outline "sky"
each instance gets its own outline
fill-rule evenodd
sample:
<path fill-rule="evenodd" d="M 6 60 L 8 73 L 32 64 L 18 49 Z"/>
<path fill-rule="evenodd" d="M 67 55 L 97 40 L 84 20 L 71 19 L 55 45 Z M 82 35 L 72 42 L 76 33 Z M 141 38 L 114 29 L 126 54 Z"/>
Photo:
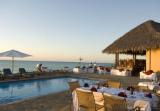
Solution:
<path fill-rule="evenodd" d="M 8 50 L 13 49 L 27 53 L 32 55 L 31 57 L 25 58 L 21 60 L 33 60 L 56 61 L 69 61 L 73 62 L 78 61 L 78 57 L 82 57 L 84 62 L 89 62 L 93 61 L 100 62 L 114 62 L 114 55 L 103 54 L 102 50 L 112 43 L 113 41 L 117 39 L 136 26 L 148 20 L 152 20 L 160 22 L 160 0 L 0 0 L 0 53 Z M 6 59 L 10 58 L 0 58 L 0 60 Z"/>

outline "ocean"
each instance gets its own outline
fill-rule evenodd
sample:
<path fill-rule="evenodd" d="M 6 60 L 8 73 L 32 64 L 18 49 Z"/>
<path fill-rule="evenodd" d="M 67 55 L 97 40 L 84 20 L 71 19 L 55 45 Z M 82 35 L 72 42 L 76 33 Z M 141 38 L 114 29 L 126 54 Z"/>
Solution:
<path fill-rule="evenodd" d="M 13 71 L 14 73 L 18 72 L 19 67 L 20 68 L 24 68 L 27 69 L 25 70 L 29 72 L 31 71 L 35 71 L 36 67 L 36 65 L 41 63 L 43 67 L 47 67 L 49 69 L 56 70 L 60 70 L 64 68 L 65 67 L 69 67 L 71 69 L 79 65 L 79 62 L 65 62 L 49 61 L 25 61 L 15 60 L 14 63 L 14 71 Z M 12 66 L 12 62 L 9 60 L 0 60 L 0 71 L 2 71 L 4 67 L 5 68 L 10 68 L 10 70 Z M 114 64 L 110 63 L 96 63 L 97 66 L 111 66 Z M 85 63 L 83 62 L 82 61 L 81 66 L 89 66 L 89 63 Z"/>

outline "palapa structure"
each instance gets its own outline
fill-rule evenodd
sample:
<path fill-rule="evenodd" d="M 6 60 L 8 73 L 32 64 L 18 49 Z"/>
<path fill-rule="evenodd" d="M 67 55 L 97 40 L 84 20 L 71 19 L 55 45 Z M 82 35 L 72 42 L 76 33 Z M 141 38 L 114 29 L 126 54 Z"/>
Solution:
<path fill-rule="evenodd" d="M 115 41 L 110 45 L 107 47 L 102 51 L 103 53 L 116 54 L 116 63 L 117 63 L 119 58 L 119 54 L 132 54 L 135 61 L 136 57 L 136 55 L 146 55 L 146 70 L 152 69 L 152 70 L 156 71 L 160 71 L 160 34 L 160 23 L 154 22 L 156 21 L 149 20 L 139 25 L 133 29 L 128 32 L 124 35 Z"/>

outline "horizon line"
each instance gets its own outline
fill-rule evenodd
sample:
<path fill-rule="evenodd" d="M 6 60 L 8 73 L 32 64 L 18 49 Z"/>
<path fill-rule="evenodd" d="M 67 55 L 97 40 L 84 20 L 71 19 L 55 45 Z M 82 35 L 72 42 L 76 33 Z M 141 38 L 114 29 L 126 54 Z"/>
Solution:
<path fill-rule="evenodd" d="M 75 63 L 79 63 L 81 61 L 61 61 L 47 60 L 14 60 L 17 61 L 25 61 L 38 62 L 64 62 Z M 101 63 L 114 64 L 114 62 L 96 62 L 94 61 L 95 62 L 90 61 L 92 62 L 86 61 L 83 62 L 82 60 L 81 63 Z M 6 60 L 0 60 L 1 61 L 12 61 L 10 60 L 4 59 Z"/>

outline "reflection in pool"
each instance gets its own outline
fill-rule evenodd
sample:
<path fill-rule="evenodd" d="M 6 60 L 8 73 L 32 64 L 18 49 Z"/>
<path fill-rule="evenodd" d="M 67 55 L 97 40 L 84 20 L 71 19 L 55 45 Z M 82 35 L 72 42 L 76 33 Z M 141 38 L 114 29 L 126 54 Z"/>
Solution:
<path fill-rule="evenodd" d="M 12 82 L 0 83 L 0 104 L 3 104 L 13 102 L 18 100 L 22 100 L 27 98 L 39 96 L 44 95 L 51 93 L 54 93 L 63 91 L 68 89 L 68 85 L 67 83 L 68 81 L 72 81 L 79 80 L 81 86 L 85 85 L 84 84 L 84 83 L 93 84 L 97 82 L 97 81 L 85 79 L 71 78 L 65 77 L 67 78 L 58 78 L 46 79 L 32 80 L 20 81 Z"/>

